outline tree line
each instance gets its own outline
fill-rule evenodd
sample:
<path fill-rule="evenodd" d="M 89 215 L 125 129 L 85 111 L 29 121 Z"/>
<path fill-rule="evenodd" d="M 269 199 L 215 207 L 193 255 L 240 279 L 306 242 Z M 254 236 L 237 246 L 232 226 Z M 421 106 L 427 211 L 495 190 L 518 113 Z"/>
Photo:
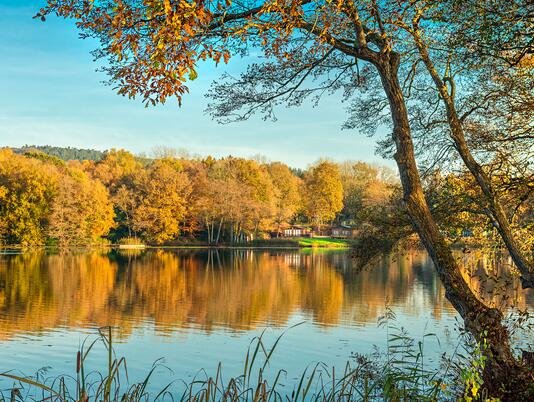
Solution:
<path fill-rule="evenodd" d="M 293 169 L 283 163 L 232 157 L 222 159 L 178 156 L 173 149 L 158 149 L 153 157 L 137 156 L 125 150 L 112 150 L 105 152 L 100 160 L 64 160 L 33 148 L 21 154 L 6 148 L 0 151 L 0 244 L 29 246 L 46 245 L 90 245 L 133 237 L 152 244 L 199 241 L 214 245 L 222 243 L 243 243 L 261 237 L 280 236 L 284 228 L 292 224 L 306 225 L 320 232 L 326 225 L 343 224 L 359 231 L 356 253 L 363 261 L 415 234 L 405 207 L 399 200 L 401 189 L 398 178 L 391 169 L 357 161 L 334 162 L 321 159 L 305 170 Z M 478 247 L 503 247 L 502 239 L 486 215 L 478 210 L 481 196 L 467 171 L 451 172 L 435 172 L 424 180 L 424 191 L 440 229 L 451 244 L 468 239 Z M 493 185 L 507 192 L 505 205 L 514 215 L 513 228 L 518 237 L 521 250 L 527 253 L 534 243 L 532 232 L 532 204 L 524 195 L 524 186 L 510 186 L 510 182 L 519 182 L 519 178 L 510 174 L 504 165 Z"/>
<path fill-rule="evenodd" d="M 174 156 L 170 150 L 153 158 L 138 157 L 124 150 L 110 150 L 99 160 L 65 161 L 34 149 L 20 154 L 7 149 L 0 150 L 0 237 L 2 244 L 38 245 L 56 244 L 61 246 L 95 244 L 106 238 L 114 242 L 126 237 L 137 237 L 152 244 L 164 244 L 183 238 L 196 238 L 211 244 L 244 242 L 267 234 L 278 236 L 284 227 L 293 223 L 310 225 L 320 230 L 326 224 L 345 222 L 355 225 L 361 221 L 365 211 L 387 202 L 397 182 L 394 173 L 388 169 L 359 162 L 346 162 L 339 164 L 322 159 L 304 171 L 294 171 L 281 162 L 264 162 L 236 157 L 216 158 L 186 158 Z"/>
<path fill-rule="evenodd" d="M 77 160 L 81 161 L 86 160 L 93 160 L 98 161 L 104 156 L 104 152 L 99 150 L 70 147 L 61 147 L 46 145 L 39 146 L 37 145 L 26 145 L 16 148 L 12 148 L 14 152 L 21 154 L 34 151 L 39 151 L 66 161 L 69 160 Z"/>

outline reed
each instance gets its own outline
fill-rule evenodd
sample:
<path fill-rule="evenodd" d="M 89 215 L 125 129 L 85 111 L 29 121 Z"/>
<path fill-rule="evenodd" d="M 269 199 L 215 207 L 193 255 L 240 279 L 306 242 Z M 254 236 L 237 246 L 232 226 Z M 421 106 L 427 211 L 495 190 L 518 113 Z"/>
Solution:
<path fill-rule="evenodd" d="M 388 309 L 386 315 L 381 321 L 388 332 L 387 353 L 373 356 L 354 355 L 340 372 L 321 363 L 312 364 L 304 369 L 295 385 L 289 386 L 282 385 L 288 377 L 285 370 L 271 370 L 272 362 L 276 349 L 287 330 L 278 336 L 271 346 L 265 344 L 264 333 L 252 339 L 245 356 L 242 374 L 224 381 L 222 363 L 211 377 L 203 370 L 189 383 L 175 381 L 156 391 L 149 384 L 157 368 L 161 366 L 160 360 L 154 363 L 142 381 L 129 384 L 126 358 L 117 358 L 113 348 L 113 334 L 111 326 L 100 328 L 97 338 L 90 343 L 84 342 L 77 353 L 75 375 L 63 375 L 49 380 L 38 374 L 33 377 L 18 376 L 8 371 L 0 375 L 14 382 L 7 395 L 0 395 L 0 401 L 72 401 L 87 402 L 91 401 L 114 402 L 160 401 L 207 402 L 223 401 L 227 402 L 328 401 L 441 401 L 450 397 L 437 371 L 428 370 L 425 366 L 424 340 L 417 343 L 402 330 L 392 325 L 393 313 Z M 103 373 L 87 371 L 86 359 L 97 343 L 102 343 L 107 349 L 107 370 Z"/>
<path fill-rule="evenodd" d="M 140 238 L 134 237 L 127 237 L 120 239 L 120 240 L 118 244 L 122 246 L 137 246 L 144 245 L 144 243 Z"/>

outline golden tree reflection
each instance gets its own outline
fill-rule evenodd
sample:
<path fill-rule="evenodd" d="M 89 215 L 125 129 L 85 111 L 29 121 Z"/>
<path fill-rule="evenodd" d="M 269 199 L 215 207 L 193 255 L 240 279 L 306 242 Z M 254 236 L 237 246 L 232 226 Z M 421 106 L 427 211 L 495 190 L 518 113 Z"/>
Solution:
<path fill-rule="evenodd" d="M 35 333 L 65 326 L 72 328 L 111 325 L 119 328 L 119 336 L 126 337 L 136 328 L 153 323 L 158 333 L 165 334 L 180 328 L 195 326 L 207 332 L 220 328 L 238 331 L 267 326 L 285 326 L 293 314 L 299 313 L 321 326 L 374 324 L 384 310 L 386 300 L 407 314 L 418 316 L 429 311 L 439 320 L 444 311 L 453 314 L 453 310 L 444 297 L 444 292 L 426 254 L 412 251 L 401 256 L 385 256 L 372 268 L 357 273 L 348 252 L 265 251 L 239 250 L 191 250 L 169 251 L 158 250 L 133 253 L 111 252 L 85 252 L 50 255 L 39 253 L 0 256 L 0 340 L 25 332 Z M 464 275 L 472 287 L 486 303 L 502 308 L 513 306 L 525 309 L 533 296 L 521 290 L 517 281 L 507 268 L 507 259 L 491 259 L 475 253 L 470 255 L 458 255 L 464 266 Z M 507 287 L 497 287 L 496 275 L 506 278 Z"/>

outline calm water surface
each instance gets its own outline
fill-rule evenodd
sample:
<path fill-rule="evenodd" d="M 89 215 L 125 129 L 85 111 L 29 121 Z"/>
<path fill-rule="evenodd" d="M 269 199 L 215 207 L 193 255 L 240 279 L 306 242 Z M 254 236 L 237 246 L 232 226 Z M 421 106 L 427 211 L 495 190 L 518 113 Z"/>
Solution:
<path fill-rule="evenodd" d="M 288 384 L 310 363 L 320 361 L 330 366 L 343 366 L 352 352 L 370 354 L 375 346 L 384 348 L 387 332 L 376 324 L 388 303 L 397 316 L 396 325 L 406 327 L 411 335 L 419 339 L 426 333 L 436 333 L 441 342 L 428 338 L 426 347 L 431 360 L 457 346 L 456 313 L 445 298 L 444 291 L 426 254 L 421 252 L 412 252 L 402 256 L 387 256 L 366 271 L 357 271 L 348 251 L 212 250 L 192 250 L 182 249 L 135 252 L 93 252 L 0 254 L 0 372 L 11 369 L 30 375 L 43 367 L 49 367 L 47 374 L 74 373 L 77 348 L 86 338 L 93 339 L 99 326 L 113 325 L 117 354 L 127 358 L 129 372 L 134 379 L 147 371 L 156 359 L 161 358 L 172 373 L 161 369 L 154 381 L 156 386 L 176 378 L 191 379 L 202 367 L 212 374 L 221 360 L 226 376 L 241 374 L 247 348 L 252 338 L 266 329 L 267 343 L 271 342 L 285 329 L 293 324 L 305 322 L 284 335 L 273 359 L 274 368 L 288 370 Z M 466 276 L 470 284 L 490 303 L 501 306 L 512 303 L 523 308 L 534 305 L 534 295 L 523 291 L 506 271 L 505 264 L 494 268 L 480 256 L 458 257 L 467 271 L 491 278 L 482 282 Z M 92 352 L 88 365 L 100 370 L 105 364 L 105 349 L 101 347 Z M 513 285 L 505 292 L 498 291 L 491 280 L 493 273 L 506 276 Z"/>

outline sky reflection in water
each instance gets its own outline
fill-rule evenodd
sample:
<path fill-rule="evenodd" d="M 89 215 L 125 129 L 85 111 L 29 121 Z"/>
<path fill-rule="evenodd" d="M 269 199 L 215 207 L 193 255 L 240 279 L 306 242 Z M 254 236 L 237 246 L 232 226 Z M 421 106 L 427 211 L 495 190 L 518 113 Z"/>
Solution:
<path fill-rule="evenodd" d="M 357 272 L 348 251 L 212 250 L 189 250 L 182 249 L 135 252 L 74 252 L 63 254 L 31 253 L 15 255 L 0 255 L 0 371 L 16 368 L 26 374 L 31 374 L 41 367 L 50 366 L 49 375 L 73 371 L 77 347 L 87 336 L 94 338 L 98 326 L 113 325 L 115 329 L 117 354 L 126 356 L 131 377 L 145 373 L 156 359 L 163 357 L 173 373 L 163 372 L 156 379 L 163 384 L 174 378 L 192 378 L 202 367 L 213 373 L 221 360 L 227 376 L 240 374 L 249 341 L 267 327 L 266 342 L 273 341 L 287 326 L 305 321 L 285 335 L 275 355 L 274 365 L 289 371 L 288 379 L 298 377 L 309 363 L 320 361 L 330 365 L 342 366 L 352 352 L 371 353 L 374 345 L 384 347 L 386 331 L 377 326 L 377 320 L 384 312 L 387 301 L 397 316 L 396 325 L 406 327 L 411 335 L 420 339 L 424 333 L 435 332 L 441 341 L 427 339 L 427 349 L 435 363 L 440 353 L 453 350 L 457 346 L 456 315 L 449 303 L 427 255 L 422 252 L 411 252 L 401 256 L 386 256 L 370 269 Z M 468 256 L 458 255 L 469 283 L 489 303 L 499 306 L 514 304 L 523 309 L 534 304 L 534 295 L 523 291 L 506 269 L 507 261 L 494 266 L 483 256 L 472 254 Z M 103 367 L 105 348 L 98 348 L 88 361 L 92 368 Z M 505 291 L 496 287 L 492 274 L 503 275 L 511 284 Z M 480 281 L 468 273 L 487 278 Z"/>

